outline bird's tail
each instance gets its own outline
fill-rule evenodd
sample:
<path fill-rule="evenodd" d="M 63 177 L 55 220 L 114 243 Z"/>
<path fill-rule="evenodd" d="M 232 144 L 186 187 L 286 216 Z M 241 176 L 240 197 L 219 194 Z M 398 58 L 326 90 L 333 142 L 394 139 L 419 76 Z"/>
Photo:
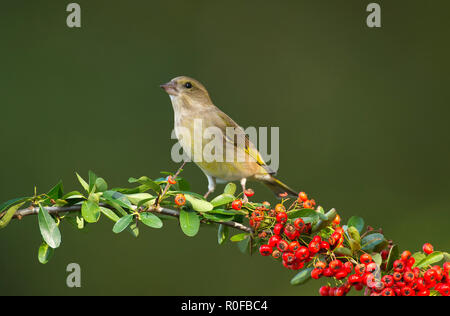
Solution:
<path fill-rule="evenodd" d="M 278 195 L 285 193 L 293 197 L 298 197 L 298 193 L 279 180 L 274 177 L 270 175 L 267 178 L 267 176 L 260 180 L 278 197 L 281 197 Z"/>

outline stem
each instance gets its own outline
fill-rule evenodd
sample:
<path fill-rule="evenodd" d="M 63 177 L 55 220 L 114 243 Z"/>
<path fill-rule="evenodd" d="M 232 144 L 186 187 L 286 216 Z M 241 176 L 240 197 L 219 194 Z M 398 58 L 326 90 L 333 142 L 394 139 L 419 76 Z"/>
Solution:
<path fill-rule="evenodd" d="M 62 215 L 65 213 L 77 212 L 81 211 L 81 205 L 72 205 L 74 206 L 51 207 L 43 207 L 49 214 L 57 216 Z M 230 221 L 231 222 L 217 222 L 210 220 L 205 219 L 206 222 L 211 223 L 222 224 L 226 226 L 240 230 L 244 232 L 251 233 L 253 232 L 251 228 L 239 223 Z M 149 212 L 154 212 L 168 216 L 177 217 L 180 215 L 179 211 L 158 206 L 154 206 L 147 210 Z M 21 219 L 26 216 L 35 215 L 39 213 L 39 207 L 28 207 L 30 208 L 22 209 L 18 210 L 12 218 Z M 100 206 L 114 210 L 114 208 L 109 205 L 105 204 L 100 204 Z"/>

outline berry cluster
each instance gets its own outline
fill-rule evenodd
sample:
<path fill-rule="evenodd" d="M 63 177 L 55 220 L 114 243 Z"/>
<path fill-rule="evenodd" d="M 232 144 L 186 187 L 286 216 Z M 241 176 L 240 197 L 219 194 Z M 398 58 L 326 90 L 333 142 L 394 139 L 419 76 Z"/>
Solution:
<path fill-rule="evenodd" d="M 259 242 L 259 253 L 263 256 L 270 256 L 280 261 L 286 269 L 307 271 L 309 277 L 315 279 L 326 277 L 333 279 L 333 286 L 327 285 L 320 288 L 319 293 L 323 296 L 344 296 L 353 288 L 358 291 L 365 289 L 365 294 L 373 296 L 427 296 L 437 294 L 448 297 L 450 288 L 450 280 L 449 276 L 450 262 L 444 263 L 443 267 L 437 266 L 415 267 L 415 259 L 409 251 L 404 251 L 398 259 L 389 264 L 392 243 L 387 243 L 380 249 L 372 250 L 368 253 L 362 250 L 361 245 L 355 246 L 347 226 L 340 226 L 341 218 L 336 214 L 317 230 L 312 229 L 312 225 L 317 225 L 308 218 L 290 216 L 296 210 L 318 211 L 315 207 L 315 201 L 309 199 L 305 193 L 301 192 L 296 200 L 287 209 L 285 205 L 286 199 L 272 209 L 269 203 L 265 202 L 249 209 L 249 223 L 254 230 Z M 240 210 L 248 205 L 239 200 L 235 200 L 232 204 L 233 209 Z M 427 254 L 433 253 L 433 247 L 429 244 L 424 244 L 423 251 Z M 254 195 L 252 190 L 248 197 Z M 371 255 L 377 255 L 375 260 Z"/>

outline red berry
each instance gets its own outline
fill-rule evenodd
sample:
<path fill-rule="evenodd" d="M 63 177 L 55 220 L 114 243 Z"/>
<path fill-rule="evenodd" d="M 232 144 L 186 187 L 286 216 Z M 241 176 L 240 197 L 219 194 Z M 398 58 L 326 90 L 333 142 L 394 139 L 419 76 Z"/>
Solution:
<path fill-rule="evenodd" d="M 349 261 L 348 261 L 344 263 L 344 268 L 348 273 L 352 273 L 351 272 L 353 269 L 353 264 Z"/>
<path fill-rule="evenodd" d="M 330 244 L 326 241 L 322 241 L 320 244 L 320 248 L 324 250 L 328 250 L 326 251 L 330 250 Z"/>
<path fill-rule="evenodd" d="M 389 255 L 389 251 L 387 250 L 382 250 L 381 253 L 380 252 L 383 262 L 385 259 L 386 261 Z"/>
<path fill-rule="evenodd" d="M 402 288 L 401 291 L 402 296 L 415 296 L 415 291 L 410 288 L 411 287 L 406 286 Z"/>
<path fill-rule="evenodd" d="M 358 275 L 362 275 L 365 274 L 366 270 L 366 266 L 363 264 L 357 264 L 355 267 L 355 271 Z"/>
<path fill-rule="evenodd" d="M 404 261 L 400 260 L 395 260 L 393 264 L 394 271 L 400 272 L 404 271 L 405 267 Z"/>
<path fill-rule="evenodd" d="M 346 270 L 342 269 L 338 271 L 334 275 L 337 280 L 341 280 L 345 278 L 348 274 Z"/>
<path fill-rule="evenodd" d="M 393 278 L 396 282 L 398 282 L 402 280 L 403 274 L 399 272 L 395 271 L 397 272 L 395 272 L 392 274 Z"/>
<path fill-rule="evenodd" d="M 328 286 L 322 286 L 319 290 L 319 294 L 322 296 L 328 296 L 329 294 L 330 287 Z"/>
<path fill-rule="evenodd" d="M 295 228 L 301 232 L 303 232 L 305 228 L 305 224 L 302 218 L 297 218 L 296 220 L 295 218 L 294 224 Z"/>
<path fill-rule="evenodd" d="M 331 268 L 327 267 L 329 268 L 325 268 L 323 271 L 323 275 L 326 277 L 330 277 L 334 276 L 335 273 L 334 272 Z"/>
<path fill-rule="evenodd" d="M 312 241 L 316 242 L 320 244 L 322 242 L 322 238 L 319 236 L 317 235 L 313 237 Z"/>
<path fill-rule="evenodd" d="M 415 277 L 413 272 L 409 271 L 408 271 L 404 273 L 403 277 L 404 281 L 408 283 L 413 282 L 413 281 Z"/>
<path fill-rule="evenodd" d="M 438 291 L 439 291 L 442 296 L 446 296 L 446 297 L 450 296 L 450 285 L 446 284 L 442 284 L 439 289 Z"/>
<path fill-rule="evenodd" d="M 437 277 L 437 272 L 433 269 L 428 269 L 424 274 L 424 279 L 427 284 L 429 284 L 435 282 Z"/>
<path fill-rule="evenodd" d="M 360 262 L 364 264 L 368 264 L 372 261 L 372 257 L 368 254 L 366 253 L 360 256 Z"/>
<path fill-rule="evenodd" d="M 284 261 L 289 264 L 291 264 L 295 261 L 296 257 L 295 257 L 294 253 L 290 252 L 284 252 L 282 256 L 283 261 Z"/>
<path fill-rule="evenodd" d="M 284 229 L 284 225 L 280 223 L 276 224 L 275 225 L 273 231 L 275 235 L 280 235 L 283 229 Z"/>
<path fill-rule="evenodd" d="M 343 287 L 339 287 L 335 290 L 334 295 L 335 296 L 343 296 L 347 293 L 345 293 L 345 289 Z"/>
<path fill-rule="evenodd" d="M 412 267 L 415 263 L 415 259 L 412 257 L 410 257 L 407 262 L 406 265 L 407 263 L 407 267 Z"/>
<path fill-rule="evenodd" d="M 324 269 L 314 268 L 311 272 L 311 277 L 314 279 L 319 279 L 322 274 L 323 270 Z"/>
<path fill-rule="evenodd" d="M 362 281 L 362 277 L 356 274 L 353 274 L 348 277 L 348 281 L 352 284 L 359 283 Z"/>
<path fill-rule="evenodd" d="M 250 197 L 252 197 L 255 193 L 250 187 L 248 190 L 247 188 L 244 192 L 245 196 Z"/>
<path fill-rule="evenodd" d="M 450 262 L 446 262 L 443 264 L 443 268 L 445 272 L 449 272 L 450 270 Z"/>
<path fill-rule="evenodd" d="M 373 262 L 371 263 L 369 263 L 366 267 L 366 271 L 367 273 L 371 273 L 375 272 L 378 268 L 377 264 Z"/>
<path fill-rule="evenodd" d="M 289 248 L 289 244 L 284 240 L 280 240 L 277 245 L 278 250 L 282 251 L 283 252 L 287 251 Z"/>
<path fill-rule="evenodd" d="M 310 253 L 311 254 L 315 254 L 319 252 L 320 250 L 320 244 L 316 242 L 312 241 L 309 244 L 308 248 Z"/>
<path fill-rule="evenodd" d="M 232 208 L 236 210 L 241 210 L 242 206 L 242 201 L 240 200 L 234 200 L 232 203 Z"/>
<path fill-rule="evenodd" d="M 394 278 L 390 275 L 386 275 L 381 278 L 381 282 L 383 283 L 385 287 L 392 287 L 394 284 Z"/>
<path fill-rule="evenodd" d="M 411 256 L 411 252 L 407 250 L 405 250 L 401 255 L 401 260 L 406 262 Z"/>
<path fill-rule="evenodd" d="M 294 253 L 300 248 L 300 245 L 298 241 L 291 241 L 293 242 L 289 243 L 289 250 Z"/>
<path fill-rule="evenodd" d="M 307 247 L 303 246 L 302 245 L 295 253 L 295 255 L 298 260 L 302 261 L 306 260 L 309 256 L 309 249 Z"/>
<path fill-rule="evenodd" d="M 329 266 L 335 273 L 339 271 L 343 266 L 342 262 L 341 261 L 336 259 L 336 260 L 331 261 L 329 264 Z"/>
<path fill-rule="evenodd" d="M 272 254 L 273 250 L 273 248 L 271 246 L 264 244 L 260 246 L 259 250 L 261 255 L 264 256 L 268 256 Z"/>
<path fill-rule="evenodd" d="M 429 243 L 425 243 L 423 246 L 423 252 L 425 252 L 427 254 L 431 254 L 434 250 L 433 246 Z"/>
<path fill-rule="evenodd" d="M 287 222 L 288 216 L 286 212 L 279 212 L 276 217 L 276 221 L 279 223 L 283 223 L 283 224 Z"/>
<path fill-rule="evenodd" d="M 282 252 L 281 252 L 277 249 L 275 249 L 274 251 L 273 249 L 272 256 L 274 259 L 278 259 L 281 258 L 282 254 Z"/>
<path fill-rule="evenodd" d="M 418 291 L 416 295 L 419 296 L 428 296 L 430 295 L 430 291 L 427 289 L 423 289 L 425 290 L 420 290 L 419 293 Z"/>
<path fill-rule="evenodd" d="M 278 235 L 275 235 L 271 237 L 268 242 L 269 246 L 274 247 L 276 247 L 278 243 L 281 239 L 282 238 Z"/>
<path fill-rule="evenodd" d="M 393 290 L 390 288 L 385 288 L 381 293 L 382 296 L 395 296 L 395 294 L 394 290 Z"/>

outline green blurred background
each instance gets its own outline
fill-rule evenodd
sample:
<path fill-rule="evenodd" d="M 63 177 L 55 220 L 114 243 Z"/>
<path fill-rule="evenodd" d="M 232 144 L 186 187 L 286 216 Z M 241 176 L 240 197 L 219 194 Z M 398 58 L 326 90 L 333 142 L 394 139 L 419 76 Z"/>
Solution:
<path fill-rule="evenodd" d="M 383 227 L 386 235 L 399 243 L 402 249 L 418 250 L 424 242 L 432 242 L 437 249 L 449 250 L 450 161 L 449 90 L 450 55 L 448 1 L 378 1 L 382 7 L 382 29 L 370 29 L 365 25 L 367 1 L 177 1 L 80 1 L 82 24 L 80 30 L 66 27 L 66 6 L 70 1 L 17 1 L 2 2 L 0 14 L 0 54 L 1 154 L 0 201 L 31 193 L 35 184 L 40 192 L 45 192 L 61 179 L 68 191 L 79 188 L 74 171 L 86 176 L 90 169 L 107 179 L 111 186 L 124 186 L 130 176 L 158 177 L 161 170 L 177 170 L 170 158 L 173 113 L 168 96 L 157 86 L 179 75 L 190 75 L 206 84 L 216 104 L 243 126 L 279 126 L 281 136 L 279 177 L 296 189 L 308 192 L 326 208 L 336 207 L 345 221 L 352 215 L 362 216 L 374 227 Z M 302 287 L 291 287 L 289 281 L 294 273 L 266 258 L 242 255 L 233 244 L 218 247 L 215 230 L 206 228 L 193 238 L 185 237 L 175 222 L 168 222 L 162 230 L 143 229 L 137 240 L 128 234 L 113 235 L 111 222 L 105 218 L 86 233 L 78 232 L 68 224 L 62 225 L 63 243 L 47 266 L 38 264 L 37 251 L 41 241 L 36 217 L 28 217 L 0 232 L 0 294 L 31 294 L 258 295 L 316 295 L 320 282 Z M 80 263 L 82 271 L 82 289 L 66 288 L 66 265 L 72 262 Z M 184 172 L 194 191 L 204 192 L 208 183 L 198 168 L 191 164 Z M 252 184 L 258 199 L 273 201 L 271 193 L 260 184 Z"/>

